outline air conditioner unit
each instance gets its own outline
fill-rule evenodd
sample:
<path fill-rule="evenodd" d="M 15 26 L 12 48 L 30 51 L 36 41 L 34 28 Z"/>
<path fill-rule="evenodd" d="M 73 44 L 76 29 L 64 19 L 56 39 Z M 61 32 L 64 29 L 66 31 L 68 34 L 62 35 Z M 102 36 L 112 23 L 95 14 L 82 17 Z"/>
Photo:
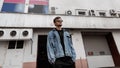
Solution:
<path fill-rule="evenodd" d="M 95 16 L 95 10 L 89 10 L 89 15 L 91 16 Z"/>
<path fill-rule="evenodd" d="M 32 39 L 33 31 L 32 29 L 0 29 L 0 40 L 27 40 Z"/>
<path fill-rule="evenodd" d="M 31 29 L 21 29 L 20 34 L 19 40 L 20 39 L 25 40 L 32 39 L 33 34 L 33 30 Z"/>
<path fill-rule="evenodd" d="M 19 29 L 0 29 L 0 40 L 14 40 L 19 39 Z"/>
<path fill-rule="evenodd" d="M 19 39 L 19 35 L 20 31 L 19 29 L 5 29 L 7 39 L 6 37 L 6 39 L 12 40 L 17 39 Z M 7 34 L 7 32 L 8 32 L 8 33 Z"/>
<path fill-rule="evenodd" d="M 55 13 L 56 8 L 55 7 L 51 7 L 51 14 L 56 14 L 56 11 Z"/>
<path fill-rule="evenodd" d="M 70 10 L 68 10 L 64 13 L 67 15 L 72 15 L 72 11 Z"/>

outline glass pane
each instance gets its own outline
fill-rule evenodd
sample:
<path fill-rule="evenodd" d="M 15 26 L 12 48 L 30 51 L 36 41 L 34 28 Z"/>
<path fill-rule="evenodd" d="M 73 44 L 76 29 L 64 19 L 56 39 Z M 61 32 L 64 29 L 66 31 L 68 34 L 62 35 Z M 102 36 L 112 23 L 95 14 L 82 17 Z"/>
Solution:
<path fill-rule="evenodd" d="M 43 5 L 48 5 L 49 0 L 30 0 L 30 4 Z"/>
<path fill-rule="evenodd" d="M 16 41 L 9 41 L 8 49 L 15 49 L 15 47 Z"/>
<path fill-rule="evenodd" d="M 0 11 L 5 12 L 24 12 L 24 4 L 11 3 L 3 3 L 2 10 Z"/>
<path fill-rule="evenodd" d="M 30 5 L 29 7 L 29 11 L 27 12 L 32 13 L 38 13 L 47 14 L 48 12 L 48 6 L 46 5 Z"/>
<path fill-rule="evenodd" d="M 48 14 L 48 10 L 49 4 L 48 6 L 49 1 L 47 0 L 30 0 L 30 3 L 28 12 L 31 13 L 37 13 Z"/>
<path fill-rule="evenodd" d="M 22 49 L 23 47 L 24 41 L 23 40 L 19 40 L 18 42 L 17 40 L 17 45 L 16 49 Z"/>

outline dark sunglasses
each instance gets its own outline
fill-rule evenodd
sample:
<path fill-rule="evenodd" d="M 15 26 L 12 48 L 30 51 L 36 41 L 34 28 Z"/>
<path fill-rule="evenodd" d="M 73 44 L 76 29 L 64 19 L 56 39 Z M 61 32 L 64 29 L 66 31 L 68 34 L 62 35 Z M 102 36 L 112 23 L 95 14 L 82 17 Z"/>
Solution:
<path fill-rule="evenodd" d="M 56 20 L 56 22 L 63 22 L 63 20 Z"/>

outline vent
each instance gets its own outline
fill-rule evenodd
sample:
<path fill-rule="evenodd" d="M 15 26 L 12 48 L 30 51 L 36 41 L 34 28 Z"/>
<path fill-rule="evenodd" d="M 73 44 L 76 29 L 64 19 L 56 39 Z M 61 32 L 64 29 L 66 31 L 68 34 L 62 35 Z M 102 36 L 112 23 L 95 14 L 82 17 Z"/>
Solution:
<path fill-rule="evenodd" d="M 4 35 L 4 31 L 0 30 L 0 37 Z"/>
<path fill-rule="evenodd" d="M 25 40 L 32 39 L 33 31 L 32 29 L 22 29 L 21 28 L 20 33 L 19 39 L 24 39 Z"/>
<path fill-rule="evenodd" d="M 24 36 L 28 36 L 29 32 L 27 31 L 23 31 L 22 35 Z"/>
<path fill-rule="evenodd" d="M 12 37 L 16 36 L 17 32 L 15 31 L 11 31 L 10 34 Z"/>
<path fill-rule="evenodd" d="M 68 15 L 72 15 L 72 11 L 70 10 L 69 10 L 65 12 L 67 16 Z"/>

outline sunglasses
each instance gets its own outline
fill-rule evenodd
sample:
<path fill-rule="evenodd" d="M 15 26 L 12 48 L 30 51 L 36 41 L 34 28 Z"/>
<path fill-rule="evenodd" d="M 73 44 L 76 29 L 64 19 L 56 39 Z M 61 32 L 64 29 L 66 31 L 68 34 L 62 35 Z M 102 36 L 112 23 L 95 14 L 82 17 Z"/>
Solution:
<path fill-rule="evenodd" d="M 63 20 L 56 20 L 56 22 L 63 22 Z"/>

